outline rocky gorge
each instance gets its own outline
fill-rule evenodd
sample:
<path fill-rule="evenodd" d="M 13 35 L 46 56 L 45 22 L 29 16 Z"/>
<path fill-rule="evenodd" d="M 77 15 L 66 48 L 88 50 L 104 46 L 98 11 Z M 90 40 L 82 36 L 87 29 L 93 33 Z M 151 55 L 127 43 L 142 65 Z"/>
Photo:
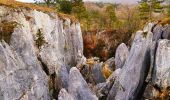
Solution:
<path fill-rule="evenodd" d="M 143 29 L 136 32 L 130 48 L 127 47 L 125 43 L 120 43 L 115 52 L 115 56 L 101 63 L 100 60 L 95 57 L 88 59 L 83 55 L 83 39 L 79 21 L 74 21 L 67 17 L 62 17 L 55 13 L 21 7 L 14 8 L 0 3 L 0 56 L 0 99 L 3 100 L 73 100 L 141 100 L 145 99 L 168 100 L 170 97 L 170 26 L 168 23 L 163 25 L 159 22 L 152 22 L 147 24 Z"/>

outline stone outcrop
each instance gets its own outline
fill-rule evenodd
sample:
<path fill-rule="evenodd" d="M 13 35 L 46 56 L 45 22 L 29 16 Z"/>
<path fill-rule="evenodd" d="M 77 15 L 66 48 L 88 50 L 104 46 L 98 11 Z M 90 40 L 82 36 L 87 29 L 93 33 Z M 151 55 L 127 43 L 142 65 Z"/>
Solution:
<path fill-rule="evenodd" d="M 59 95 L 58 96 L 58 100 L 74 100 L 72 96 L 63 88 L 62 90 L 61 88 Z"/>
<path fill-rule="evenodd" d="M 95 86 L 95 91 L 99 99 L 106 99 L 109 93 L 109 92 L 111 89 L 115 81 L 115 80 L 119 75 L 121 71 L 120 67 L 119 69 L 116 69 L 109 77 L 106 81 L 107 82 L 100 83 Z"/>
<path fill-rule="evenodd" d="M 20 55 L 15 51 L 14 52 L 14 48 L 11 48 L 8 44 L 3 41 L 1 42 L 0 43 L 0 69 L 1 67 L 0 76 L 0 98 L 3 100 L 10 100 L 15 99 L 26 100 L 37 99 L 46 100 L 50 100 L 49 94 L 47 81 L 48 81 L 47 77 L 44 71 L 42 70 L 40 62 L 37 60 L 34 61 L 34 63 L 36 66 L 37 67 L 32 66 L 28 66 L 24 61 Z"/>
<path fill-rule="evenodd" d="M 74 99 L 75 100 L 98 100 L 95 94 L 94 95 L 88 86 L 86 82 L 83 78 L 81 74 L 77 68 L 73 67 L 74 68 L 71 68 L 69 75 L 69 83 L 68 92 Z"/>
<path fill-rule="evenodd" d="M 113 85 L 111 90 L 109 94 L 107 99 L 110 100 L 116 99 L 117 100 L 129 100 L 129 99 L 133 100 L 137 99 L 138 95 L 139 95 L 143 85 L 146 77 L 146 73 L 149 67 L 150 62 L 149 61 L 150 59 L 148 55 L 149 51 L 149 46 L 152 41 L 152 33 L 149 32 L 146 37 L 146 39 L 143 35 L 143 31 L 138 31 L 136 34 L 135 38 L 133 43 L 128 57 L 123 67 L 120 75 L 115 81 L 114 85 Z"/>
<path fill-rule="evenodd" d="M 165 94 L 165 92 L 169 93 L 170 89 L 169 90 L 170 84 L 170 61 L 169 63 L 170 59 L 170 41 L 165 39 L 164 40 L 160 40 L 158 43 L 158 46 L 155 58 L 155 63 L 152 79 L 152 84 L 154 84 L 154 86 L 157 86 L 157 91 L 161 92 L 159 93 L 163 93 Z M 154 94 L 153 96 L 157 97 L 159 95 Z M 168 94 L 164 95 L 168 97 L 169 94 Z M 153 90 L 152 92 L 154 92 Z"/>
<path fill-rule="evenodd" d="M 59 16 L 55 13 L 49 12 L 45 12 L 23 8 L 10 8 L 10 6 L 1 5 L 0 8 L 0 32 L 1 38 L 0 36 L 1 41 L 4 40 L 8 43 L 0 42 L 1 46 L 0 51 L 1 51 L 0 60 L 0 66 L 2 71 L 0 73 L 1 77 L 0 84 L 1 89 L 0 90 L 1 97 L 3 100 L 18 99 L 38 100 L 39 99 L 44 100 L 48 100 L 54 98 L 49 95 L 56 95 L 55 91 L 60 91 L 56 89 L 66 88 L 68 87 L 67 80 L 67 72 L 71 67 L 76 65 L 80 61 L 83 56 L 83 41 L 79 22 L 74 22 L 68 18 Z M 49 84 L 52 89 L 52 93 L 48 91 Z M 62 84 L 59 84 L 58 80 L 61 80 Z M 12 29 L 9 32 L 8 29 Z M 66 68 L 62 67 L 66 65 Z"/>
<path fill-rule="evenodd" d="M 129 52 L 128 48 L 127 47 L 124 43 L 123 43 L 119 45 L 116 50 L 115 59 L 115 65 L 116 69 L 121 68 L 122 68 L 128 56 Z"/>
<path fill-rule="evenodd" d="M 158 23 L 150 23 L 141 31 L 137 31 L 129 52 L 127 47 L 124 43 L 120 44 L 120 42 L 127 41 L 127 33 L 120 36 L 112 33 L 117 31 L 112 31 L 102 32 L 88 36 L 85 36 L 84 40 L 88 39 L 85 44 L 87 43 L 87 48 L 93 51 L 98 52 L 99 57 L 103 57 L 102 59 L 104 63 L 99 61 L 99 58 L 95 57 L 87 60 L 83 55 L 83 39 L 79 23 L 68 18 L 60 16 L 53 12 L 37 10 L 24 7 L 12 7 L 9 5 L 2 4 L 0 7 L 0 99 L 5 100 L 49 100 L 53 99 L 64 100 L 99 100 L 97 99 L 106 100 L 127 100 L 148 99 L 168 100 L 170 97 L 170 42 L 170 25 L 162 25 Z M 111 54 L 113 57 L 116 49 L 115 59 L 114 57 L 110 58 Z M 90 42 L 95 42 L 89 45 Z"/>
<path fill-rule="evenodd" d="M 169 77 L 170 71 L 169 72 L 170 66 L 170 61 L 169 63 L 170 59 L 170 41 L 168 40 L 160 40 L 158 44 L 158 46 L 156 54 L 156 59 L 154 69 L 154 76 L 153 74 L 154 78 L 153 76 L 152 81 L 156 84 L 161 88 L 170 86 L 170 81 Z"/>

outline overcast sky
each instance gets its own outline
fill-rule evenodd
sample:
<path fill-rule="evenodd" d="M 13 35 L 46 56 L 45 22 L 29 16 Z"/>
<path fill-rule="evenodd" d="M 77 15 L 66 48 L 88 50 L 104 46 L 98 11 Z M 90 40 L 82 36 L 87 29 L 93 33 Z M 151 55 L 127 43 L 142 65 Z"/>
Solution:
<path fill-rule="evenodd" d="M 101 1 L 108 2 L 113 2 L 127 4 L 135 4 L 138 3 L 136 2 L 140 0 L 83 0 L 84 1 L 92 1 L 97 2 Z M 29 2 L 34 2 L 34 0 L 18 0 L 16 1 Z"/>

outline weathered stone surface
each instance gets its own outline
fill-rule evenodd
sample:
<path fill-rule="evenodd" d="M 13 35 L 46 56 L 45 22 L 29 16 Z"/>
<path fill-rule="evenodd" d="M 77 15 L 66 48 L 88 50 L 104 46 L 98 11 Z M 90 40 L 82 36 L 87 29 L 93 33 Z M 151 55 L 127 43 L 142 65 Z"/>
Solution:
<path fill-rule="evenodd" d="M 106 81 L 107 82 L 97 84 L 95 88 L 97 90 L 95 90 L 98 97 L 98 98 L 102 99 L 103 98 L 107 98 L 107 94 L 108 95 L 110 90 L 113 85 L 116 78 L 117 77 L 118 77 L 121 71 L 120 67 L 119 69 L 116 69 L 110 76 Z"/>
<path fill-rule="evenodd" d="M 14 10 L 10 10 L 10 8 L 1 6 L 1 8 L 4 8 L 3 12 L 9 14 L 6 16 L 2 16 L 2 19 L 9 22 L 14 21 L 18 23 L 17 27 L 14 30 L 11 37 L 10 45 L 14 47 L 14 48 L 20 56 L 22 56 L 25 61 L 27 61 L 26 63 L 30 65 L 35 61 L 37 54 L 41 58 L 42 62 L 47 66 L 50 74 L 53 74 L 58 66 L 65 65 L 74 66 L 76 65 L 78 60 L 83 56 L 83 44 L 81 31 L 80 26 L 80 24 L 75 22 L 72 23 L 70 19 L 67 18 L 61 19 L 55 14 L 51 13 L 47 14 L 40 11 L 32 10 L 28 11 L 24 9 L 20 11 Z M 42 50 L 38 50 L 37 46 L 35 45 L 36 35 L 38 31 L 39 30 L 40 30 L 46 42 L 39 48 Z M 31 18 L 28 21 L 27 17 Z M 32 55 L 32 58 L 30 58 L 30 55 Z"/>
<path fill-rule="evenodd" d="M 150 99 L 154 99 L 152 98 L 159 99 L 167 100 L 169 96 L 170 88 L 169 90 L 170 84 L 170 61 L 169 63 L 170 59 L 170 41 L 165 39 L 162 40 L 160 40 L 158 41 L 158 45 L 155 55 L 155 62 L 153 64 L 153 73 L 150 75 L 152 75 L 151 79 L 152 79 L 148 86 L 146 88 L 144 93 L 144 97 Z"/>
<path fill-rule="evenodd" d="M 21 8 L 18 8 L 13 10 L 9 7 L 4 6 L 0 6 L 0 13 L 2 13 L 0 20 L 0 22 L 15 22 L 16 26 L 11 34 L 11 37 L 9 41 L 10 48 L 12 48 L 12 50 L 6 53 L 2 53 L 2 57 L 0 57 L 0 62 L 9 63 L 4 58 L 5 56 L 10 58 L 14 51 L 17 57 L 10 61 L 11 65 L 10 73 L 14 74 L 15 77 L 11 76 L 7 78 L 8 74 L 2 74 L 2 80 L 0 84 L 1 89 L 0 92 L 3 96 L 4 100 L 18 99 L 20 96 L 28 99 L 29 100 L 39 100 L 37 99 L 45 100 L 49 99 L 47 74 L 48 76 L 55 75 L 61 75 L 60 77 L 63 82 L 62 87 L 68 87 L 66 82 L 67 78 L 67 75 L 64 68 L 63 70 L 60 66 L 66 66 L 69 70 L 71 66 L 76 65 L 79 60 L 83 57 L 83 44 L 81 31 L 79 22 L 71 22 L 71 20 L 67 18 L 62 19 L 53 13 L 45 13 L 40 11 Z M 36 44 L 37 34 L 39 30 L 44 38 L 45 43 L 40 47 Z M 9 73 L 6 65 L 2 65 L 5 72 Z M 4 51 L 4 49 L 2 46 L 1 50 Z M 7 56 L 7 53 L 12 54 Z M 20 62 L 24 63 L 21 66 Z M 20 59 L 20 61 L 14 59 Z M 56 81 L 51 83 L 57 83 Z M 3 86 L 6 84 L 8 86 Z M 20 68 L 14 68 L 19 67 Z"/>
<path fill-rule="evenodd" d="M 152 76 L 154 68 L 155 60 L 155 56 L 157 48 L 157 41 L 153 41 L 150 45 L 150 65 L 149 72 L 145 81 L 148 82 L 150 82 L 152 80 Z"/>
<path fill-rule="evenodd" d="M 156 54 L 154 72 L 152 78 L 152 82 L 158 86 L 159 88 L 164 89 L 170 86 L 170 41 L 168 40 L 160 40 L 158 44 L 158 46 Z"/>
<path fill-rule="evenodd" d="M 106 79 L 105 78 L 102 72 L 102 67 L 103 63 L 95 63 L 92 69 L 92 73 L 93 77 L 94 80 L 92 80 L 96 82 L 94 83 L 100 83 L 105 82 Z"/>
<path fill-rule="evenodd" d="M 63 88 L 64 89 L 61 89 L 58 96 L 58 100 L 74 100 L 70 94 Z"/>
<path fill-rule="evenodd" d="M 167 26 L 164 26 L 163 30 L 163 34 L 162 35 L 163 39 L 169 39 L 170 41 L 170 25 L 165 25 Z"/>
<path fill-rule="evenodd" d="M 122 68 L 129 54 L 129 51 L 127 47 L 123 42 L 122 44 L 120 44 L 116 50 L 115 59 L 115 63 L 116 69 L 121 68 Z"/>
<path fill-rule="evenodd" d="M 156 24 L 155 22 L 151 22 L 153 23 L 149 23 L 143 28 L 143 32 L 152 32 L 153 29 Z"/>
<path fill-rule="evenodd" d="M 116 79 L 114 84 L 112 87 L 111 91 L 110 91 L 107 99 L 110 100 L 136 100 L 138 96 L 139 96 L 142 89 L 142 87 L 146 78 L 147 73 L 149 69 L 150 64 L 149 47 L 149 46 L 152 42 L 152 36 L 153 36 L 151 32 L 148 32 L 148 33 L 145 39 L 145 35 L 143 31 L 138 31 L 136 34 L 135 38 L 133 43 L 128 57 L 122 69 L 120 76 L 117 78 Z"/>
<path fill-rule="evenodd" d="M 58 89 L 59 89 L 63 88 L 68 89 L 68 82 L 69 78 L 68 80 L 69 76 L 68 71 L 65 66 L 61 66 L 57 72 L 56 70 L 57 74 L 56 72 L 57 76 L 56 74 L 57 78 L 56 83 L 56 87 L 58 87 Z"/>
<path fill-rule="evenodd" d="M 153 41 L 157 41 L 162 38 L 164 37 L 162 37 L 163 31 L 163 27 L 160 25 L 159 25 L 155 26 L 155 28 L 153 30 Z"/>
<path fill-rule="evenodd" d="M 16 99 L 31 100 L 35 100 L 39 99 L 44 100 L 50 100 L 48 89 L 48 85 L 47 82 L 48 82 L 47 78 L 45 74 L 41 68 L 40 64 L 37 59 L 36 61 L 35 59 L 34 64 L 36 64 L 36 67 L 30 66 L 28 67 L 27 63 L 26 65 L 25 63 L 21 56 L 20 56 L 10 47 L 4 42 L 0 42 L 0 70 L 1 68 L 0 75 L 0 96 L 1 100 L 11 100 Z"/>
<path fill-rule="evenodd" d="M 98 100 L 98 99 L 92 92 L 89 88 L 86 82 L 83 78 L 81 74 L 77 68 L 73 67 L 74 68 L 71 68 L 69 75 L 69 83 L 68 92 L 74 99 L 75 100 Z"/>

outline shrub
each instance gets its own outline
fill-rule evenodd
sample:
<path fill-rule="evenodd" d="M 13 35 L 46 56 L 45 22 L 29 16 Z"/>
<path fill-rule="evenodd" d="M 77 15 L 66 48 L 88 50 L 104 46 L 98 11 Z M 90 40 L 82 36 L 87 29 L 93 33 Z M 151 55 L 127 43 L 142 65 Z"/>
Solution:
<path fill-rule="evenodd" d="M 44 45 L 46 42 L 44 38 L 43 34 L 39 28 L 38 31 L 36 34 L 37 39 L 35 40 L 36 44 L 38 46 L 39 50 L 43 44 Z"/>

